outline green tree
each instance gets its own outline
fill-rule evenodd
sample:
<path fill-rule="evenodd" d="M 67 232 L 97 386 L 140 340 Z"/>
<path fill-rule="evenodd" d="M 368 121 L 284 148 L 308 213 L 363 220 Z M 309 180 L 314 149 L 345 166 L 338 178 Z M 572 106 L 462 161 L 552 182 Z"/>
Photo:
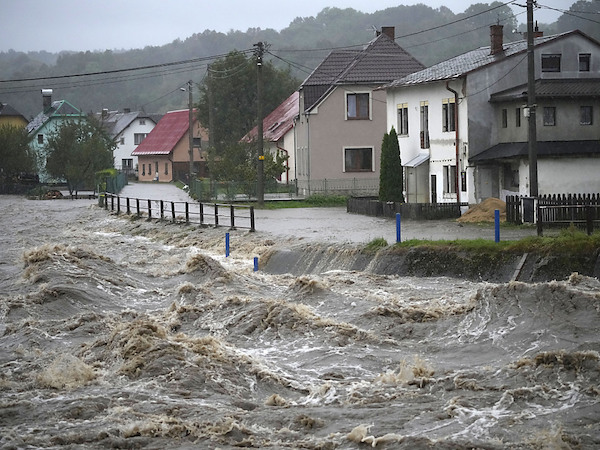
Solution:
<path fill-rule="evenodd" d="M 29 139 L 25 128 L 2 123 L 0 127 L 0 185 L 15 179 L 22 173 L 33 174 L 35 171 L 35 159 L 34 154 L 28 144 Z"/>
<path fill-rule="evenodd" d="M 387 202 L 404 202 L 403 189 L 403 176 L 398 138 L 393 126 L 389 132 L 385 134 L 382 141 L 381 154 L 380 180 L 379 193 L 379 200 Z"/>
<path fill-rule="evenodd" d="M 209 171 L 213 179 L 217 181 L 221 181 L 238 183 L 244 193 L 248 195 L 255 194 L 256 190 L 257 177 L 258 149 L 257 143 L 253 141 L 249 143 L 241 142 L 236 142 L 225 146 L 219 151 L 210 148 L 208 161 Z M 265 151 L 264 170 L 265 182 L 267 186 L 271 183 L 275 183 L 277 178 L 286 170 L 285 163 L 288 157 L 281 154 L 275 155 Z"/>
<path fill-rule="evenodd" d="M 596 40 L 600 39 L 600 26 L 598 26 L 598 19 L 600 12 L 600 1 L 580 0 L 572 4 L 568 12 L 560 16 L 557 21 L 557 32 L 566 32 L 578 29 Z"/>
<path fill-rule="evenodd" d="M 255 58 L 249 58 L 243 53 L 234 50 L 224 58 L 216 61 L 211 65 L 206 76 L 200 86 L 200 98 L 197 104 L 198 110 L 198 117 L 201 123 L 208 128 L 215 148 L 220 151 L 224 151 L 225 147 L 237 142 L 257 124 L 257 68 Z M 299 81 L 293 78 L 289 69 L 284 70 L 276 68 L 272 63 L 263 61 L 262 71 L 263 77 L 263 110 L 266 115 L 272 111 L 298 87 Z M 209 93 L 212 97 L 212 109 L 210 104 Z M 212 123 L 214 129 L 209 129 Z M 212 112 L 212 120 L 209 119 Z"/>
<path fill-rule="evenodd" d="M 94 117 L 89 117 L 84 120 L 68 121 L 61 125 L 49 138 L 45 148 L 47 153 L 46 169 L 50 175 L 56 178 L 66 180 L 68 188 L 71 195 L 76 190 L 94 186 L 96 172 L 113 166 L 113 154 L 116 144 L 109 136 Z"/>

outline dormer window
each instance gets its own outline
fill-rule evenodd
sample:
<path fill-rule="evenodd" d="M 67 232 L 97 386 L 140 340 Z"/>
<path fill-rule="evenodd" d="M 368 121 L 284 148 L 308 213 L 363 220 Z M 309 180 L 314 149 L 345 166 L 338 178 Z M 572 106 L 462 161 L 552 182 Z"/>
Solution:
<path fill-rule="evenodd" d="M 542 54 L 541 68 L 542 72 L 561 72 L 561 54 Z"/>

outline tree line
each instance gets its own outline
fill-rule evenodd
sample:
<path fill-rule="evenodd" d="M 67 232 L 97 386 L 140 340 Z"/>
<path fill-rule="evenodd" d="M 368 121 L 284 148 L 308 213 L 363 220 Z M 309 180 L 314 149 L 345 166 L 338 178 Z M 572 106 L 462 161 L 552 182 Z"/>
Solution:
<path fill-rule="evenodd" d="M 0 53 L 0 80 L 31 78 L 98 72 L 194 59 L 200 56 L 224 56 L 233 50 L 244 51 L 258 41 L 270 43 L 275 67 L 288 68 L 295 79 L 302 80 L 318 65 L 332 48 L 364 44 L 373 38 L 375 29 L 394 25 L 399 44 L 427 66 L 480 46 L 489 45 L 489 25 L 499 22 L 505 25 L 505 38 L 509 41 L 521 39 L 524 29 L 508 6 L 496 1 L 491 3 L 475 3 L 461 13 L 455 14 L 448 7 L 432 8 L 422 4 L 407 6 L 401 5 L 372 13 L 363 13 L 352 9 L 326 8 L 314 17 L 298 17 L 282 30 L 251 28 L 244 32 L 238 31 L 223 33 L 207 30 L 161 46 L 149 46 L 142 49 L 51 53 L 42 51 L 26 53 L 12 51 Z M 154 113 L 185 107 L 186 97 L 176 93 L 177 87 L 191 79 L 199 82 L 207 73 L 208 62 L 161 71 L 150 71 L 125 75 L 120 77 L 91 77 L 84 80 L 67 79 L 49 82 L 5 83 L 0 84 L 0 100 L 12 105 L 29 119 L 40 111 L 41 105 L 39 90 L 43 88 L 53 88 L 56 95 L 66 99 L 85 112 L 98 111 L 104 108 L 119 110 L 126 108 Z M 546 35 L 578 28 L 600 41 L 600 28 L 596 22 L 579 18 L 581 10 L 594 20 L 600 10 L 600 2 L 580 0 L 571 5 L 572 15 L 564 14 L 553 24 L 538 24 Z"/>

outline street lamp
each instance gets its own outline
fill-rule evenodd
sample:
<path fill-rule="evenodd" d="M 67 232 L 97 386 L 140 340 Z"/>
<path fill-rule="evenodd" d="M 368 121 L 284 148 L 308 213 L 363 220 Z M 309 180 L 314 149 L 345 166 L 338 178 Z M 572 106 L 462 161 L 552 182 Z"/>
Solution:
<path fill-rule="evenodd" d="M 193 168 L 194 164 L 193 155 L 193 106 L 192 91 L 193 87 L 192 80 L 187 81 L 188 101 L 188 120 L 189 124 L 188 129 L 189 151 L 189 175 L 188 185 L 190 185 L 193 178 L 194 171 Z M 185 91 L 185 88 L 180 88 L 180 90 Z"/>

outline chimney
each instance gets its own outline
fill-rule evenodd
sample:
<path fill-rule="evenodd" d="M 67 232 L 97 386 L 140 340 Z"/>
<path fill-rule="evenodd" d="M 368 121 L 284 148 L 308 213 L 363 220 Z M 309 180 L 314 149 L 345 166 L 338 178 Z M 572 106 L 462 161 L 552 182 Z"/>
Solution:
<path fill-rule="evenodd" d="M 126 114 L 131 112 L 131 109 L 129 108 L 124 108 L 124 113 L 126 113 Z"/>
<path fill-rule="evenodd" d="M 385 34 L 387 36 L 393 41 L 395 40 L 395 27 L 391 26 L 393 27 L 382 27 L 381 32 L 381 34 Z"/>
<path fill-rule="evenodd" d="M 503 48 L 503 25 L 496 24 L 498 25 L 491 25 L 490 30 L 491 48 L 490 55 L 494 55 L 503 53 L 504 49 Z"/>
<path fill-rule="evenodd" d="M 544 34 L 543 31 L 540 31 L 538 25 L 537 21 L 536 20 L 533 34 L 535 40 L 535 38 L 543 37 Z M 527 32 L 523 33 L 526 41 L 527 38 Z"/>
<path fill-rule="evenodd" d="M 52 98 L 53 90 L 51 89 L 43 89 L 41 90 L 43 102 L 43 111 L 46 111 L 52 104 Z"/>

